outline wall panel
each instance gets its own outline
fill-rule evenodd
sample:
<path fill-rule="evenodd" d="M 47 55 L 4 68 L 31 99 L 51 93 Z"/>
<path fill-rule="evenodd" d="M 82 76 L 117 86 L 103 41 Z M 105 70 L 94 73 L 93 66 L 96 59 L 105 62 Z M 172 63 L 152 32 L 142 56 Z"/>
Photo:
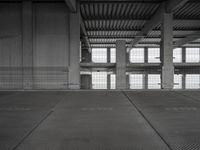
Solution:
<path fill-rule="evenodd" d="M 69 51 L 69 28 L 68 24 L 69 16 L 66 5 L 63 3 L 35 3 L 34 6 L 34 49 L 33 51 L 34 55 L 33 59 L 34 69 L 34 81 L 36 89 L 66 89 L 68 82 L 68 73 Z"/>
<path fill-rule="evenodd" d="M 0 89 L 22 89 L 22 51 L 21 46 L 22 48 L 21 31 L 21 4 L 19 3 L 0 3 Z"/>

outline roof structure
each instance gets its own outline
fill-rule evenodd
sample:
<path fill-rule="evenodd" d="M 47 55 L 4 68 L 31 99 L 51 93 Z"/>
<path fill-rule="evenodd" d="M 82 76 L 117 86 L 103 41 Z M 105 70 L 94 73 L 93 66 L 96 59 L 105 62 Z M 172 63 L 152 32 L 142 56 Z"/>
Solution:
<path fill-rule="evenodd" d="M 173 36 L 174 46 L 200 46 L 200 39 L 199 41 L 200 33 L 200 1 L 198 0 L 156 0 L 81 0 L 81 5 L 80 5 L 82 20 L 82 29 L 86 30 L 82 33 L 83 45 L 86 47 L 115 47 L 116 40 L 126 40 L 127 44 L 131 44 L 131 46 L 140 47 L 156 47 L 160 45 L 161 37 L 161 23 L 158 18 L 153 19 L 153 17 L 157 17 L 159 16 L 159 12 L 164 2 L 167 6 L 167 9 L 173 12 L 174 18 L 174 27 Z"/>

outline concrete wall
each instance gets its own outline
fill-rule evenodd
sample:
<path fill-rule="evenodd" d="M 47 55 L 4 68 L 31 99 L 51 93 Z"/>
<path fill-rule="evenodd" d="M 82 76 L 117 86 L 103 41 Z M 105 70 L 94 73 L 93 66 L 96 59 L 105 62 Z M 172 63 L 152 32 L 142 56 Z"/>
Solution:
<path fill-rule="evenodd" d="M 40 3 L 38 4 L 34 4 L 34 26 L 35 24 L 34 31 L 34 66 L 39 67 L 53 67 L 68 66 L 69 46 L 69 32 L 68 28 L 69 28 L 68 24 L 69 20 L 69 15 L 66 10 L 67 9 L 65 4 L 53 4 L 55 3 L 45 4 Z"/>
<path fill-rule="evenodd" d="M 33 36 L 32 41 L 32 45 L 33 49 L 32 54 L 33 55 L 32 59 L 33 75 L 33 84 L 32 88 L 37 89 L 64 89 L 68 88 L 68 77 L 69 55 L 69 11 L 63 0 L 63 3 L 32 3 L 32 19 L 32 33 Z M 0 3 L 0 68 L 0 89 L 23 89 L 23 60 L 25 60 L 22 49 L 23 45 L 23 39 L 22 35 L 23 29 L 23 19 L 22 3 Z M 17 73 L 11 70 L 16 69 Z M 4 80 L 6 76 L 7 80 Z"/>
<path fill-rule="evenodd" d="M 64 3 L 59 4 L 51 3 L 39 3 L 33 5 L 34 9 L 33 8 L 34 14 L 34 27 L 33 38 L 34 43 L 33 52 L 33 64 L 35 68 L 33 72 L 34 72 L 34 88 L 39 89 L 45 89 L 49 88 L 58 89 L 63 89 L 67 88 L 68 78 L 68 73 L 67 73 L 69 61 L 69 14 L 66 7 Z M 43 81 L 44 77 L 46 81 Z"/>
<path fill-rule="evenodd" d="M 22 66 L 22 44 L 21 23 L 21 4 L 18 3 L 14 4 L 9 3 L 9 4 L 2 3 L 1 5 L 0 3 L 0 68 L 0 76 L 1 74 L 0 83 L 0 88 L 6 88 L 4 89 L 13 88 L 22 88 L 22 75 L 21 77 L 22 72 L 21 68 L 17 68 Z"/>

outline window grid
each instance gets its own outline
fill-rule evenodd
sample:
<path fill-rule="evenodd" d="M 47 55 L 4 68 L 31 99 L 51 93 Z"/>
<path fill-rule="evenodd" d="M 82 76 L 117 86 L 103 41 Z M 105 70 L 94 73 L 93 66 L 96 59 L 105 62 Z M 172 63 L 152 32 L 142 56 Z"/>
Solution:
<path fill-rule="evenodd" d="M 129 75 L 130 89 L 143 89 L 143 79 L 144 75 L 142 74 L 132 74 L 130 75 Z"/>
<path fill-rule="evenodd" d="M 131 63 L 144 63 L 144 48 L 132 48 L 130 51 L 129 55 L 129 59 Z"/>
<path fill-rule="evenodd" d="M 182 61 L 182 48 L 175 48 L 173 51 L 173 62 L 176 63 L 181 63 Z"/>
<path fill-rule="evenodd" d="M 110 62 L 112 63 L 116 63 L 116 48 L 111 48 L 110 51 Z"/>
<path fill-rule="evenodd" d="M 93 48 L 92 51 L 92 62 L 97 63 L 107 63 L 107 49 L 105 48 Z"/>
<path fill-rule="evenodd" d="M 115 74 L 111 74 L 110 77 L 110 89 L 116 89 L 116 75 Z"/>
<path fill-rule="evenodd" d="M 200 49 L 198 48 L 186 48 L 186 63 L 199 63 L 200 61 Z"/>
<path fill-rule="evenodd" d="M 144 75 L 142 74 L 133 74 L 129 76 L 130 85 L 130 89 L 142 89 L 144 88 L 144 84 L 147 84 L 148 89 L 160 89 L 161 87 L 161 75 L 159 74 L 149 74 L 147 83 L 144 83 Z M 185 87 L 187 89 L 200 89 L 200 75 L 194 74 L 187 74 L 185 78 L 185 81 L 183 81 L 183 75 L 181 74 L 174 74 L 174 89 L 181 89 Z M 94 72 L 96 73 L 92 73 L 92 79 L 93 89 L 107 89 L 107 72 Z M 93 62 L 98 63 L 106 63 L 107 61 L 107 49 L 105 48 L 93 48 L 92 51 L 92 58 Z M 144 63 L 144 48 L 134 48 L 130 50 L 129 57 L 131 63 Z M 186 48 L 186 63 L 199 63 L 200 61 L 200 48 Z M 160 63 L 160 49 L 158 48 L 148 48 L 148 62 L 151 63 Z M 175 48 L 173 51 L 173 62 L 176 63 L 182 63 L 182 48 Z M 111 73 L 110 78 L 110 89 L 116 89 L 116 75 Z M 110 62 L 112 63 L 116 63 L 116 48 L 111 48 L 110 51 Z M 184 84 L 181 82 L 185 82 Z M 181 86 L 186 85 L 183 87 Z"/>
<path fill-rule="evenodd" d="M 186 89 L 199 89 L 200 87 L 200 75 L 198 74 L 186 74 L 186 84 L 185 82 L 186 86 Z"/>
<path fill-rule="evenodd" d="M 107 89 L 107 72 L 92 72 L 92 88 L 95 89 Z"/>
<path fill-rule="evenodd" d="M 148 48 L 148 62 L 151 63 L 160 63 L 160 48 Z"/>
<path fill-rule="evenodd" d="M 182 81 L 183 75 L 179 74 L 175 74 L 174 77 L 174 89 L 182 89 Z"/>
<path fill-rule="evenodd" d="M 148 77 L 148 89 L 160 89 L 161 87 L 161 78 L 160 74 L 149 74 Z"/>

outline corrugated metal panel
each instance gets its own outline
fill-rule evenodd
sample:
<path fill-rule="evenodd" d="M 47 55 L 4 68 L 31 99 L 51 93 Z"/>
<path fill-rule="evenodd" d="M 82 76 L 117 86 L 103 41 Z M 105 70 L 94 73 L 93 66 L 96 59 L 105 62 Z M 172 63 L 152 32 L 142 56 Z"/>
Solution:
<path fill-rule="evenodd" d="M 115 44 L 91 44 L 91 47 L 95 48 L 95 47 L 99 48 L 97 47 L 101 48 L 104 47 L 102 48 L 109 47 L 115 47 Z"/>
<path fill-rule="evenodd" d="M 91 43 L 116 43 L 117 40 L 126 40 L 127 42 L 131 42 L 130 41 L 134 39 L 132 38 L 116 38 L 118 39 L 114 38 L 107 38 L 109 39 L 101 38 L 97 38 L 99 39 L 91 38 L 93 39 L 89 39 Z"/>
<path fill-rule="evenodd" d="M 200 10 L 199 12 L 200 8 L 200 2 L 194 1 L 196 2 L 191 2 L 191 1 L 187 3 L 182 7 L 176 11 L 174 15 L 176 17 L 174 18 L 185 19 L 200 19 Z"/>
<path fill-rule="evenodd" d="M 136 36 L 139 31 L 126 31 L 120 30 L 122 31 L 118 30 L 108 31 L 101 30 L 103 31 L 99 30 L 98 31 L 92 30 L 94 31 L 89 31 L 87 32 L 89 37 L 91 38 L 94 37 L 111 37 L 109 38 L 118 37 L 127 37 L 127 38 Z M 173 35 L 176 36 L 186 36 L 194 33 L 197 31 L 191 30 L 179 30 L 177 31 L 173 31 Z M 161 35 L 161 31 L 157 30 L 155 30 L 151 31 L 148 35 L 148 37 L 160 37 Z"/>
<path fill-rule="evenodd" d="M 115 44 L 91 44 L 91 47 L 96 48 L 100 48 L 111 47 L 115 47 Z M 158 47 L 161 45 L 157 44 L 138 44 L 134 47 Z M 127 44 L 127 46 L 128 46 L 128 45 Z"/>
<path fill-rule="evenodd" d="M 190 29 L 196 29 L 196 30 L 200 29 L 200 20 L 175 20 L 174 23 L 174 29 L 180 29 L 178 30 L 183 29 L 181 30 Z"/>
<path fill-rule="evenodd" d="M 158 30 L 152 30 L 154 31 L 150 31 L 148 35 L 151 36 L 156 36 L 154 35 L 159 36 L 160 36 L 161 32 Z"/>
<path fill-rule="evenodd" d="M 139 43 L 141 44 L 136 44 L 135 48 L 136 47 L 160 47 L 159 43 L 157 44 L 143 44 Z"/>
<path fill-rule="evenodd" d="M 161 38 L 144 38 L 139 42 L 142 43 L 157 43 L 161 42 Z M 183 38 L 173 38 L 173 41 L 181 40 Z"/>
<path fill-rule="evenodd" d="M 122 31 L 118 30 L 117 32 L 117 30 L 109 31 L 102 31 L 98 30 L 100 31 L 90 31 L 86 32 L 88 33 L 88 36 L 112 36 L 110 37 L 116 36 L 117 37 L 122 36 L 131 37 L 137 34 L 139 31 Z"/>
<path fill-rule="evenodd" d="M 195 33 L 193 32 L 197 32 L 193 30 L 175 30 L 174 32 L 173 30 L 173 35 L 176 36 L 185 36 Z M 161 31 L 157 30 L 156 31 L 154 30 L 152 31 L 150 31 L 148 35 L 148 37 L 156 36 L 160 36 L 161 35 Z"/>
<path fill-rule="evenodd" d="M 116 43 L 117 40 L 126 40 L 127 44 L 128 43 L 134 39 L 132 38 L 91 38 L 93 39 L 89 39 L 91 43 L 98 43 L 96 44 L 103 43 Z M 157 43 L 161 42 L 161 38 L 144 38 L 139 42 L 142 43 Z M 173 41 L 177 41 L 183 39 L 181 38 L 173 38 Z"/>
<path fill-rule="evenodd" d="M 130 29 L 140 29 L 144 27 L 144 24 L 147 22 L 144 20 L 85 20 L 85 23 L 86 29 L 91 30 L 99 30 L 103 29 L 110 30 L 118 30 L 125 29 L 123 30 Z"/>
<path fill-rule="evenodd" d="M 197 31 L 187 30 L 186 31 L 184 30 L 182 31 L 174 31 L 173 34 L 179 36 L 186 36 L 194 33 L 195 32 Z"/>
<path fill-rule="evenodd" d="M 82 17 L 85 19 L 96 18 L 100 19 L 111 18 L 121 18 L 119 19 L 126 18 L 130 18 L 135 19 L 140 18 L 150 19 L 151 17 L 155 12 L 159 6 L 159 3 L 121 3 L 117 2 L 113 3 L 94 3 L 90 2 L 92 3 L 82 3 L 81 5 L 81 9 Z"/>
<path fill-rule="evenodd" d="M 81 12 L 90 41 L 93 44 L 90 46 L 100 46 L 99 44 L 105 45 L 105 43 L 110 44 L 115 43 L 117 39 L 125 40 L 129 43 L 136 36 L 148 21 L 154 14 L 158 8 L 161 3 L 161 0 L 151 2 L 144 1 L 146 2 L 127 1 L 101 2 L 95 3 L 97 2 L 91 0 L 86 2 L 86 0 L 81 4 Z M 198 30 L 200 30 L 200 1 L 194 0 L 190 0 L 190 1 L 183 6 L 183 7 L 176 10 L 174 16 L 175 20 L 174 21 L 174 41 L 186 36 L 192 34 Z M 147 36 L 149 38 L 144 38 L 138 45 L 147 44 L 156 44 L 160 43 L 160 39 L 161 33 L 160 31 L 161 27 L 161 22 Z"/>

